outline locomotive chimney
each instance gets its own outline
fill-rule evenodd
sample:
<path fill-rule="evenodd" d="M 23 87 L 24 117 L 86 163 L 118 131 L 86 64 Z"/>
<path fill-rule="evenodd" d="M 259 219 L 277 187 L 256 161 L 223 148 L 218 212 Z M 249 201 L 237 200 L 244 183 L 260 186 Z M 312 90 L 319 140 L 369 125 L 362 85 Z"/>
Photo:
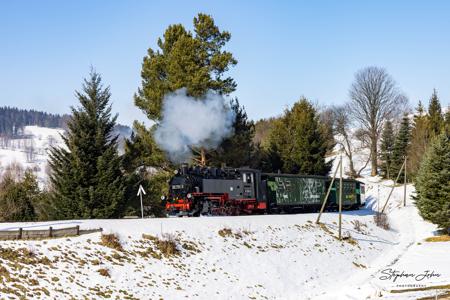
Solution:
<path fill-rule="evenodd" d="M 188 172 L 188 165 L 189 164 L 186 163 L 182 164 L 180 170 L 182 175 L 186 175 Z"/>

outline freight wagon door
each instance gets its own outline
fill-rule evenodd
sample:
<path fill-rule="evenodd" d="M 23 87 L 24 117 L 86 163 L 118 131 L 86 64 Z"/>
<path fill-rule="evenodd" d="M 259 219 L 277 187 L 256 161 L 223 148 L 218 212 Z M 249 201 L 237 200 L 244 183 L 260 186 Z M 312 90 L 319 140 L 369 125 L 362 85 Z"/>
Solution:
<path fill-rule="evenodd" d="M 343 207 L 348 209 L 349 207 L 354 205 L 357 203 L 356 190 L 356 182 L 354 181 L 343 180 Z M 338 206 L 339 202 L 339 180 L 335 180 L 335 195 L 336 203 Z"/>
<path fill-rule="evenodd" d="M 317 205 L 321 203 L 325 193 L 325 180 L 319 178 L 299 177 L 295 177 L 275 176 L 276 188 L 276 200 L 278 205 L 301 206 Z"/>

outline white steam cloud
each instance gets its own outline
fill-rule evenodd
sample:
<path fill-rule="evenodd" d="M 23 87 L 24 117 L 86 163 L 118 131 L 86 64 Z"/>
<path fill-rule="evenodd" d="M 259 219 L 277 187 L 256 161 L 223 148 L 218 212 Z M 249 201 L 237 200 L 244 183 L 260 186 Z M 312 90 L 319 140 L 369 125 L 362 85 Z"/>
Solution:
<path fill-rule="evenodd" d="M 205 98 L 199 99 L 187 96 L 185 88 L 176 91 L 166 96 L 163 103 L 162 119 L 155 132 L 155 140 L 162 149 L 167 152 L 172 162 L 176 163 L 187 162 L 192 156 L 191 147 L 201 147 L 207 149 L 213 149 L 217 147 L 223 139 L 231 135 L 233 131 L 233 124 L 235 119 L 235 115 L 223 97 L 212 92 L 208 92 Z"/>

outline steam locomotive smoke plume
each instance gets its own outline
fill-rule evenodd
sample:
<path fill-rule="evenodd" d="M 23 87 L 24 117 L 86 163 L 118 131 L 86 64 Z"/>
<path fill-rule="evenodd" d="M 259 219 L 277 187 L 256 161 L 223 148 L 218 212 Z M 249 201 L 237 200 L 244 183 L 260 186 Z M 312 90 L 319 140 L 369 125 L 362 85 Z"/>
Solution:
<path fill-rule="evenodd" d="M 166 96 L 163 103 L 162 119 L 155 132 L 155 140 L 162 149 L 167 152 L 172 162 L 176 163 L 187 162 L 192 156 L 191 147 L 201 147 L 207 149 L 213 149 L 217 147 L 223 139 L 232 134 L 235 115 L 228 105 L 223 97 L 212 92 L 208 92 L 205 98 L 200 100 L 187 96 L 185 88 L 177 90 L 173 93 Z"/>

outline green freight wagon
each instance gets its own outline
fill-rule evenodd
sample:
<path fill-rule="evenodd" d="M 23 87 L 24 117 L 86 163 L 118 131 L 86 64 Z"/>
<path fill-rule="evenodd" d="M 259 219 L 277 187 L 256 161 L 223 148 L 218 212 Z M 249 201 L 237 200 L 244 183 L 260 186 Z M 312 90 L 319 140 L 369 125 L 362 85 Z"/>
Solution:
<path fill-rule="evenodd" d="M 359 209 L 362 203 L 364 191 L 364 184 L 358 181 L 351 179 L 343 179 L 343 193 L 342 198 L 343 201 L 342 206 L 344 210 L 353 209 Z M 339 201 L 339 187 L 340 185 L 339 178 L 336 178 L 327 201 L 328 203 L 327 207 L 331 209 L 338 209 Z M 331 184 L 331 179 L 328 180 L 327 187 Z"/>
<path fill-rule="evenodd" d="M 261 178 L 266 187 L 266 191 L 267 207 L 269 211 L 273 213 L 284 212 L 286 213 L 304 211 L 313 211 L 319 208 L 325 196 L 326 192 L 328 177 L 317 176 L 282 174 L 262 174 Z"/>

